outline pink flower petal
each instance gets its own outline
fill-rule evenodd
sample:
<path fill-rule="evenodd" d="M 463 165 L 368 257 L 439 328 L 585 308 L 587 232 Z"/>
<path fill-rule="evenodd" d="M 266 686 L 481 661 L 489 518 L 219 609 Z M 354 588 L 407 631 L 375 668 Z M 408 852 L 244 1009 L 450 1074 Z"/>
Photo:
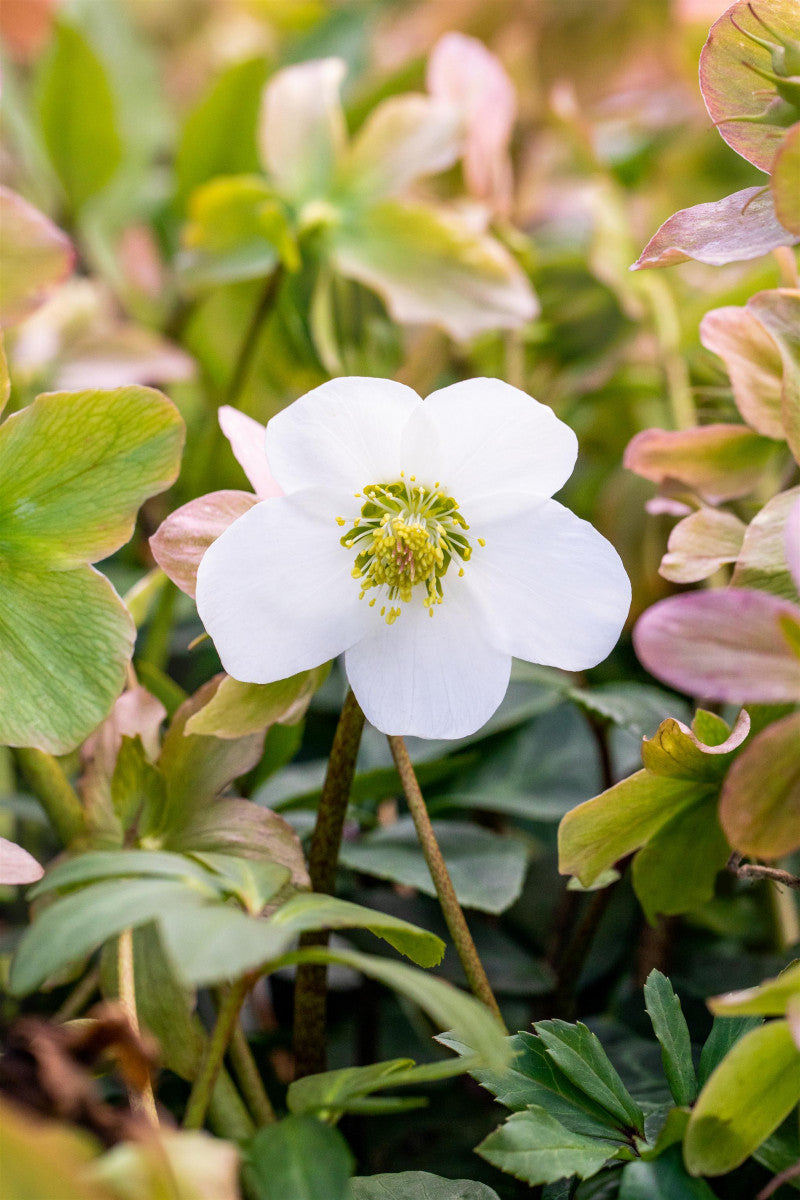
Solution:
<path fill-rule="evenodd" d="M 44 870 L 38 862 L 25 850 L 15 843 L 0 837 L 0 884 L 8 885 L 13 884 L 23 884 L 36 882 L 43 876 Z"/>
<path fill-rule="evenodd" d="M 500 61 L 477 39 L 453 32 L 444 35 L 435 45 L 429 59 L 427 75 L 428 89 L 434 97 L 454 103 L 463 110 L 466 126 L 466 141 L 463 158 L 467 186 L 473 195 L 490 203 L 496 211 L 507 214 L 511 206 L 513 180 L 508 148 L 517 112 L 515 89 Z"/>
<path fill-rule="evenodd" d="M 150 548 L 157 563 L 181 590 L 194 598 L 198 566 L 208 548 L 236 519 L 258 503 L 257 496 L 244 492 L 231 490 L 210 493 L 184 505 L 169 515 L 150 539 Z"/>
<path fill-rule="evenodd" d="M 218 410 L 218 420 L 223 433 L 228 438 L 233 452 L 259 499 L 282 495 L 282 490 L 272 475 L 267 461 L 265 445 L 266 427 L 247 415 L 227 404 Z"/>

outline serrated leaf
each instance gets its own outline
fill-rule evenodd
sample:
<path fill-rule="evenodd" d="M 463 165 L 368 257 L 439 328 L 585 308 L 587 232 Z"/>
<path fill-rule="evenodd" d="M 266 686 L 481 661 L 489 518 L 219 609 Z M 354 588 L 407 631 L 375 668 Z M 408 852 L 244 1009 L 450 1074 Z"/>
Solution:
<path fill-rule="evenodd" d="M 753 1153 L 800 1101 L 800 1055 L 786 1021 L 775 1020 L 750 1031 L 735 1044 L 709 1078 L 701 1092 L 687 1128 L 684 1149 L 685 1162 L 691 1174 L 716 1176 L 732 1170 Z"/>
<path fill-rule="evenodd" d="M 605 1163 L 614 1158 L 618 1147 L 612 1143 L 570 1132 L 543 1108 L 533 1105 L 524 1111 L 513 1113 L 503 1124 L 476 1147 L 476 1152 L 494 1166 L 533 1186 L 554 1181 L 568 1175 L 577 1175 L 583 1179 L 593 1176 Z"/>
<path fill-rule="evenodd" d="M 261 1200 L 332 1200 L 348 1200 L 349 1184 L 353 1161 L 346 1143 L 336 1130 L 311 1117 L 291 1115 L 278 1123 L 260 1129 L 247 1147 L 244 1172 L 250 1194 Z"/>
<path fill-rule="evenodd" d="M 520 839 L 496 834 L 468 822 L 454 821 L 433 822 L 436 837 L 447 864 L 458 900 L 463 906 L 493 913 L 504 912 L 520 895 L 527 865 L 528 849 Z M 436 892 L 410 816 L 366 835 L 356 842 L 344 842 L 340 854 L 340 862 L 354 870 L 417 889 L 434 897 Z"/>
<path fill-rule="evenodd" d="M 62 22 L 58 25 L 51 53 L 42 68 L 39 110 L 43 135 L 48 153 L 66 193 L 71 208 L 76 212 L 109 182 L 121 160 L 122 146 L 116 125 L 114 100 L 103 65 L 87 41 L 76 28 Z"/>
<path fill-rule="evenodd" d="M 690 1036 L 679 998 L 675 993 L 669 980 L 659 971 L 653 968 L 644 985 L 645 1006 L 650 1017 L 656 1037 L 661 1046 L 664 1069 L 670 1090 L 677 1105 L 686 1106 L 693 1102 L 697 1093 L 697 1082 L 692 1057 Z"/>
<path fill-rule="evenodd" d="M 572 1024 L 559 1020 L 534 1023 L 534 1029 L 543 1042 L 548 1054 L 574 1084 L 626 1127 L 644 1132 L 644 1114 L 631 1097 L 596 1036 L 582 1023 Z"/>

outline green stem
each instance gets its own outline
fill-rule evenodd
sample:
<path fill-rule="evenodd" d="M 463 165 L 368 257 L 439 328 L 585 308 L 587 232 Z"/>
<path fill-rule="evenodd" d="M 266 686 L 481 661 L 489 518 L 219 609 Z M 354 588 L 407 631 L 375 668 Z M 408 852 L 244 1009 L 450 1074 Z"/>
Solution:
<path fill-rule="evenodd" d="M 67 847 L 85 832 L 84 812 L 79 797 L 69 782 L 58 760 L 47 752 L 33 748 L 21 748 L 16 750 L 16 758 L 24 776 L 39 800 L 61 842 Z"/>
<path fill-rule="evenodd" d="M 352 691 L 348 690 L 334 738 L 309 851 L 309 871 L 313 891 L 334 894 L 339 853 L 345 816 L 356 765 L 356 760 L 364 724 L 364 715 Z M 297 1077 L 324 1072 L 326 1064 L 325 1032 L 326 1026 L 327 966 L 318 964 L 303 964 L 297 971 L 294 1014 L 294 1047 Z M 303 935 L 300 940 L 300 947 L 327 945 L 328 932 L 315 931 Z"/>
<path fill-rule="evenodd" d="M 403 737 L 389 735 L 388 740 L 420 843 L 448 929 L 455 945 L 468 982 L 473 994 L 491 1010 L 501 1025 L 503 1021 L 498 1005 L 468 927 L 435 835 L 421 791 Z"/>
<path fill-rule="evenodd" d="M 275 1113 L 266 1091 L 245 1035 L 240 1025 L 236 1025 L 230 1044 L 229 1057 L 243 1095 L 258 1126 L 274 1123 L 276 1119 Z"/>
<path fill-rule="evenodd" d="M 280 262 L 268 277 L 264 288 L 255 308 L 238 353 L 231 377 L 226 390 L 225 403 L 235 406 L 246 381 L 257 346 L 263 323 L 274 305 L 285 274 L 285 268 Z"/>
<path fill-rule="evenodd" d="M 697 413 L 692 392 L 689 372 L 681 347 L 681 334 L 680 319 L 673 294 L 667 281 L 651 272 L 643 272 L 639 282 L 650 304 L 654 328 L 659 344 L 673 419 L 676 429 L 681 430 L 692 429 L 697 423 Z"/>
<path fill-rule="evenodd" d="M 183 1124 L 184 1129 L 198 1129 L 203 1126 L 210 1099 L 227 1050 L 236 1028 L 241 1008 L 253 982 L 253 977 L 249 974 L 236 981 L 228 990 L 220 1006 L 215 1027 L 206 1045 L 205 1051 L 187 1103 Z"/>

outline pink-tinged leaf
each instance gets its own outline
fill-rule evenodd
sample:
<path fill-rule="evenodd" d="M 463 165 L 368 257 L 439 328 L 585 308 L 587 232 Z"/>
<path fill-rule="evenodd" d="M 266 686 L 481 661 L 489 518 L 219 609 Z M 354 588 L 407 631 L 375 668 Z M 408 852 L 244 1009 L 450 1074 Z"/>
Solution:
<path fill-rule="evenodd" d="M 84 744 L 81 753 L 82 760 L 93 765 L 111 779 L 123 737 L 140 737 L 145 754 L 152 760 L 156 759 L 160 746 L 160 728 L 167 715 L 164 705 L 141 685 L 124 692 L 117 700 L 110 714 Z"/>
<path fill-rule="evenodd" d="M 231 490 L 211 493 L 189 502 L 169 515 L 150 539 L 150 548 L 157 563 L 181 590 L 194 598 L 197 571 L 203 556 L 208 548 L 232 522 L 249 510 L 258 501 L 256 496 L 249 493 Z"/>
<path fill-rule="evenodd" d="M 261 160 L 271 178 L 288 197 L 297 202 L 325 194 L 339 157 L 346 143 L 346 125 L 340 98 L 340 87 L 346 71 L 345 63 L 336 57 L 295 64 L 277 72 L 264 89 L 258 125 L 258 141 Z"/>
<path fill-rule="evenodd" d="M 769 187 L 750 187 L 717 201 L 698 205 L 676 212 L 662 225 L 648 243 L 631 270 L 669 266 L 692 259 L 711 265 L 719 265 L 761 257 L 779 246 L 791 246 L 800 242 L 800 238 L 782 227 L 776 216 Z"/>
<path fill-rule="evenodd" d="M 709 577 L 722 565 L 736 561 L 745 535 L 746 526 L 734 514 L 710 508 L 703 508 L 684 519 L 672 530 L 668 543 L 668 552 L 662 559 L 659 570 L 661 575 L 675 583 L 686 583 L 695 582 Z"/>
<path fill-rule="evenodd" d="M 731 581 L 732 586 L 739 588 L 752 588 L 768 592 L 796 603 L 800 589 L 800 577 L 796 583 L 792 576 L 788 553 L 793 538 L 787 523 L 791 510 L 800 496 L 800 486 L 772 497 L 753 519 L 747 528 Z M 800 529 L 796 535 L 800 540 Z"/>
<path fill-rule="evenodd" d="M 44 874 L 44 870 L 38 862 L 25 850 L 20 846 L 0 836 L 0 884 L 8 885 L 33 883 L 41 879 Z"/>
<path fill-rule="evenodd" d="M 261 499 L 282 495 L 282 490 L 273 477 L 266 458 L 265 440 L 266 430 L 265 426 L 235 408 L 225 405 L 218 410 L 218 420 L 223 433 L 230 442 L 232 451 L 252 486 L 257 497 Z"/>
<path fill-rule="evenodd" d="M 748 301 L 748 307 L 774 338 L 780 352 L 783 364 L 782 419 L 785 437 L 796 460 L 800 464 L 800 289 L 779 288 L 758 293 Z"/>
<path fill-rule="evenodd" d="M 779 439 L 784 437 L 781 402 L 783 375 L 783 364 L 778 345 L 750 308 L 731 306 L 708 311 L 700 323 L 700 338 L 703 345 L 722 359 L 730 378 L 737 406 L 745 421 L 756 431 L 768 437 Z"/>
<path fill-rule="evenodd" d="M 691 488 L 712 505 L 749 494 L 759 483 L 766 466 L 779 448 L 776 443 L 740 426 L 730 424 L 714 424 L 683 431 L 646 430 L 636 435 L 627 446 L 624 457 L 624 465 L 637 474 L 658 484 L 677 481 Z"/>
<path fill-rule="evenodd" d="M 708 112 L 725 141 L 738 153 L 761 169 L 769 171 L 787 127 L 799 119 L 795 104 L 781 96 L 775 82 L 763 77 L 760 72 L 775 73 L 776 63 L 768 45 L 760 44 L 756 39 L 769 43 L 780 53 L 783 39 L 796 40 L 798 36 L 797 0 L 740 0 L 729 8 L 711 29 L 700 59 L 700 86 Z M 780 75 L 796 74 L 784 60 Z M 762 24 L 758 17 L 763 17 L 769 28 Z"/>
<path fill-rule="evenodd" d="M 68 347 L 55 374 L 54 386 L 60 389 L 75 390 L 94 388 L 110 388 L 135 384 L 152 385 L 189 380 L 195 375 L 195 362 L 187 353 L 150 330 L 127 323 L 120 323 L 114 330 L 94 336 L 90 333 Z"/>
<path fill-rule="evenodd" d="M 785 529 L 785 547 L 786 557 L 792 577 L 799 592 L 800 592 L 800 497 L 791 509 L 787 519 Z"/>
<path fill-rule="evenodd" d="M 65 279 L 73 268 L 74 252 L 69 238 L 42 213 L 17 194 L 4 187 L 0 187 L 0 224 L 4 233 L 0 242 L 0 325 L 12 325 L 21 321 L 43 303 L 55 287 Z"/>
<path fill-rule="evenodd" d="M 781 625 L 782 620 L 792 628 L 800 627 L 800 608 L 769 594 L 751 590 L 729 588 L 670 597 L 654 605 L 641 617 L 634 630 L 634 645 L 639 659 L 652 674 L 680 690 L 697 696 L 739 703 L 779 703 L 800 701 L 800 659 L 793 652 Z"/>
<path fill-rule="evenodd" d="M 490 205 L 494 211 L 507 215 L 511 207 L 513 182 L 509 145 L 517 113 L 515 89 L 502 64 L 479 40 L 457 32 L 450 32 L 441 37 L 432 50 L 427 68 L 427 86 L 433 96 L 452 103 L 463 112 L 467 139 L 463 151 L 465 180 L 470 194 Z"/>
<path fill-rule="evenodd" d="M 800 237 L 800 121 L 789 130 L 779 148 L 772 165 L 771 188 L 777 217 L 783 227 Z"/>
<path fill-rule="evenodd" d="M 741 853 L 759 858 L 774 859 L 793 852 L 800 846 L 800 713 L 794 713 L 768 726 L 746 747 L 730 768 L 723 786 L 720 802 L 720 821 L 732 846 Z"/>
<path fill-rule="evenodd" d="M 750 716 L 745 709 L 740 712 L 732 729 L 720 717 L 703 709 L 697 709 L 691 729 L 675 718 L 666 719 L 651 738 L 642 741 L 642 760 L 647 772 L 662 777 L 712 782 L 720 779 L 725 773 L 729 760 L 739 749 L 749 735 L 751 726 Z"/>
<path fill-rule="evenodd" d="M 7 51 L 12 58 L 25 63 L 32 62 L 43 49 L 51 32 L 56 10 L 64 0 L 5 0 L 0 7 L 0 37 Z"/>

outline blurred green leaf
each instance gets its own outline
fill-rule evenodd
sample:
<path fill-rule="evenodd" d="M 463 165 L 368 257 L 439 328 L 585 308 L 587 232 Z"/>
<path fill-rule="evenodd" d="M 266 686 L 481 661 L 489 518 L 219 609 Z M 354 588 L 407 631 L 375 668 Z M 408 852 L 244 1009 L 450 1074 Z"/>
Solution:
<path fill-rule="evenodd" d="M 311 1117 L 291 1115 L 276 1124 L 260 1129 L 250 1143 L 246 1151 L 245 1177 L 251 1194 L 261 1200 L 335 1200 L 349 1200 L 349 1184 L 353 1161 L 346 1143 L 338 1131 Z"/>
<path fill-rule="evenodd" d="M 43 64 L 40 79 L 40 120 L 47 150 L 65 191 L 71 210 L 77 212 L 110 181 L 122 159 L 122 145 L 116 123 L 114 99 L 101 61 L 78 29 L 62 21 L 57 27 L 53 49 Z"/>
<path fill-rule="evenodd" d="M 298 1114 L 314 1114 L 325 1120 L 336 1120 L 345 1112 L 364 1111 L 361 1101 L 376 1091 L 401 1086 L 407 1087 L 454 1077 L 467 1071 L 469 1067 L 469 1060 L 451 1059 L 414 1066 L 413 1060 L 400 1058 L 363 1067 L 352 1067 L 304 1077 L 290 1084 L 287 1098 L 289 1111 Z M 386 1098 L 386 1104 L 392 1104 L 395 1098 Z M 415 1103 L 426 1103 L 421 1100 L 415 1099 Z"/>
<path fill-rule="evenodd" d="M 74 252 L 69 238 L 42 213 L 20 196 L 4 187 L 0 187 L 0 220 L 4 234 L 0 242 L 0 324 L 6 325 L 18 323 L 37 309 L 48 297 L 52 290 L 66 278 L 74 263 Z"/>
<path fill-rule="evenodd" d="M 459 902 L 465 906 L 493 913 L 504 912 L 520 896 L 528 858 L 527 846 L 517 837 L 496 834 L 470 823 L 458 821 L 441 821 L 433 823 L 436 837 L 448 867 Z M 407 817 L 365 835 L 357 841 L 344 841 L 340 853 L 340 862 L 351 869 L 418 889 L 428 895 L 435 896 L 436 892 L 411 819 Z"/>
<path fill-rule="evenodd" d="M 702 1088 L 712 1073 L 735 1043 L 748 1032 L 762 1024 L 762 1018 L 758 1016 L 745 1016 L 741 1017 L 717 1015 L 714 1019 L 711 1031 L 702 1049 L 697 1072 L 698 1083 Z"/>
<path fill-rule="evenodd" d="M 256 146 L 256 127 L 261 93 L 267 74 L 267 60 L 262 56 L 234 63 L 221 73 L 188 116 L 182 130 L 175 161 L 177 195 L 179 202 L 184 202 L 194 189 L 214 177 L 239 175 L 259 171 L 259 161 Z"/>
<path fill-rule="evenodd" d="M 675 1148 L 653 1161 L 629 1163 L 623 1168 L 618 1196 L 618 1200 L 714 1200 L 715 1194 L 705 1180 L 693 1179 L 687 1174 L 682 1162 L 679 1148 Z"/>
<path fill-rule="evenodd" d="M 697 1083 L 692 1057 L 690 1036 L 679 998 L 675 993 L 668 978 L 656 969 L 652 969 L 644 985 L 645 1004 L 657 1038 L 661 1046 L 664 1071 L 676 1104 L 683 1106 L 690 1105 L 696 1097 Z"/>

